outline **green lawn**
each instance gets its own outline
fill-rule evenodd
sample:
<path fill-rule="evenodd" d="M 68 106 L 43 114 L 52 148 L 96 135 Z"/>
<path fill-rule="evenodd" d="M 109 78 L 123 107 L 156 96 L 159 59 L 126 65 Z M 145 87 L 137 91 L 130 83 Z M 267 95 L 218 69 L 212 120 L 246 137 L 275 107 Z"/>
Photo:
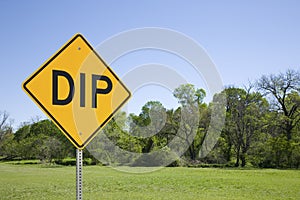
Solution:
<path fill-rule="evenodd" d="M 166 168 L 149 173 L 135 174 L 120 172 L 107 167 L 93 166 L 85 166 L 83 169 L 83 199 L 121 199 L 138 199 L 178 199 L 182 200 L 189 199 L 248 199 L 300 199 L 300 171 L 294 170 L 246 170 L 224 169 L 176 168 Z M 75 167 L 60 167 L 52 168 L 39 165 L 15 165 L 4 163 L 0 163 L 0 199 L 40 199 L 61 199 L 65 200 L 70 199 L 75 199 Z"/>

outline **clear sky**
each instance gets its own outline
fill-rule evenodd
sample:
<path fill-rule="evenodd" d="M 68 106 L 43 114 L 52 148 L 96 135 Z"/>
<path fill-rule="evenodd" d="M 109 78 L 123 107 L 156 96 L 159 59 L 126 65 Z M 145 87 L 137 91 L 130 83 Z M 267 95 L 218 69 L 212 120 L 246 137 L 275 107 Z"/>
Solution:
<path fill-rule="evenodd" d="M 250 80 L 254 80 L 265 74 L 282 72 L 289 68 L 294 69 L 299 69 L 300 59 L 300 1 L 253 0 L 245 1 L 195 1 L 157 0 L 145 1 L 137 0 L 119 1 L 115 0 L 107 1 L 32 1 L 2 0 L 0 4 L 0 42 L 1 46 L 0 51 L 1 57 L 0 61 L 1 73 L 0 85 L 1 91 L 0 110 L 6 110 L 15 121 L 13 126 L 17 127 L 20 123 L 38 115 L 44 118 L 45 116 L 20 88 L 23 81 L 77 32 L 81 33 L 95 46 L 112 36 L 120 32 L 135 28 L 152 27 L 160 27 L 176 30 L 192 38 L 204 48 L 215 63 L 225 85 L 233 84 L 237 86 L 241 86 Z M 144 51 L 123 57 L 112 66 L 117 73 L 122 73 L 118 67 L 127 66 L 136 66 L 146 63 L 155 63 L 162 62 L 167 65 L 173 65 L 176 58 L 162 53 L 157 54 L 150 51 Z M 169 108 L 175 101 L 169 93 L 170 99 L 154 94 L 146 94 L 141 89 L 134 94 L 129 111 L 136 112 L 148 100 L 156 98 L 164 103 Z M 201 88 L 201 83 L 191 78 L 191 82 Z M 177 65 L 185 64 L 178 60 Z"/>

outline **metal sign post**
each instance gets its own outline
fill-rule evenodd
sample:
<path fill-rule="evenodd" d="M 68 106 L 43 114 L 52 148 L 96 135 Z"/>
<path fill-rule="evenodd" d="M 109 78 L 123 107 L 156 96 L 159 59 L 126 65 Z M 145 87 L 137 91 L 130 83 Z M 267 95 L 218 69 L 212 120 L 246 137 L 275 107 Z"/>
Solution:
<path fill-rule="evenodd" d="M 83 153 L 81 149 L 76 149 L 76 200 L 82 200 L 82 167 Z"/>

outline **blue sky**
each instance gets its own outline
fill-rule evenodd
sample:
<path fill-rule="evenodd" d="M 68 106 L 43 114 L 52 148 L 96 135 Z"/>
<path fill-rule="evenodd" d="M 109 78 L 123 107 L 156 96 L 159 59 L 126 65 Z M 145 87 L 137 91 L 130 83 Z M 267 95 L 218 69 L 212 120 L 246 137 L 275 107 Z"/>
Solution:
<path fill-rule="evenodd" d="M 52 55 L 68 40 L 77 32 L 81 33 L 95 46 L 112 36 L 120 32 L 135 28 L 150 27 L 160 27 L 176 30 L 192 38 L 204 48 L 215 63 L 225 85 L 233 84 L 237 86 L 241 86 L 251 80 L 255 80 L 264 74 L 284 72 L 288 68 L 299 69 L 300 59 L 300 1 L 216 1 L 182 1 L 160 0 L 142 1 L 138 0 L 120 1 L 21 1 L 0 1 L 0 22 L 1 28 L 0 47 L 1 87 L 0 110 L 6 110 L 15 121 L 13 126 L 18 127 L 20 122 L 27 121 L 37 115 L 46 117 L 21 89 L 22 82 L 46 60 Z M 187 65 L 177 58 L 161 53 L 145 51 L 126 56 L 111 66 L 118 73 L 122 73 L 121 66 L 135 66 L 151 62 L 162 62 L 168 65 Z M 163 97 L 157 93 L 145 94 L 147 90 L 139 89 L 129 104 L 129 111 L 137 112 L 140 106 L 148 100 L 157 98 L 169 108 L 177 102 L 171 95 Z M 201 81 L 197 82 L 190 73 L 192 83 L 201 88 Z"/>

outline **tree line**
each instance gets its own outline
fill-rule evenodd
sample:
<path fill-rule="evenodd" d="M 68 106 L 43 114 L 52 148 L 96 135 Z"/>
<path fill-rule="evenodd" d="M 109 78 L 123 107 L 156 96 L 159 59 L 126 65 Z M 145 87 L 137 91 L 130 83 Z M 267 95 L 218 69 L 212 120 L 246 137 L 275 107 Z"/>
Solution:
<path fill-rule="evenodd" d="M 121 112 L 105 126 L 101 133 L 106 135 L 116 146 L 129 152 L 144 153 L 153 153 L 153 165 L 159 165 L 165 161 L 166 157 L 155 158 L 155 152 L 161 148 L 168 152 L 168 144 L 178 136 L 178 131 L 182 131 L 180 140 L 187 144 L 187 148 L 181 157 L 176 159 L 171 165 L 214 165 L 242 167 L 248 166 L 266 168 L 300 168 L 300 72 L 295 70 L 288 70 L 284 73 L 265 75 L 253 83 L 245 87 L 228 86 L 220 94 L 215 94 L 212 102 L 208 103 L 203 102 L 206 95 L 206 91 L 191 84 L 181 85 L 172 92 L 180 105 L 177 109 L 167 109 L 158 101 L 149 101 L 142 108 L 140 114 L 132 114 L 128 116 Z M 24 123 L 14 132 L 7 112 L 3 111 L 0 114 L 0 158 L 5 160 L 22 159 L 38 159 L 44 162 L 52 162 L 61 160 L 67 157 L 75 157 L 74 147 L 50 120 L 40 120 Z M 226 96 L 226 103 L 220 109 L 224 109 L 225 117 L 224 126 L 214 148 L 204 157 L 199 154 L 208 132 L 213 111 L 216 107 L 214 102 L 221 96 Z M 138 157 L 124 159 L 126 164 L 136 166 L 145 164 L 145 157 Z M 187 113 L 195 111 L 190 110 L 183 112 L 187 105 L 197 105 L 197 119 L 193 115 Z M 188 126 L 188 122 L 196 120 L 197 125 L 194 129 L 195 134 L 191 138 L 192 128 Z M 101 156 L 112 149 L 104 147 L 96 153 Z M 95 154 L 85 150 L 84 155 L 93 159 Z"/>

